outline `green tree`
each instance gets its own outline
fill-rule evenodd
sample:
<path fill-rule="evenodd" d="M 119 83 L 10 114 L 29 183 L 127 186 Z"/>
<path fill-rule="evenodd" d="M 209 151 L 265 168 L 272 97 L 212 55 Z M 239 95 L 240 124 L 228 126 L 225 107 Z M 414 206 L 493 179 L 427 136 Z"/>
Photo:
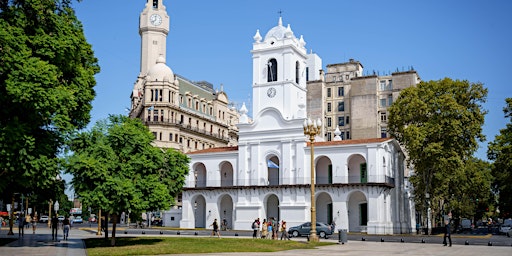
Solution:
<path fill-rule="evenodd" d="M 510 119 L 505 128 L 500 130 L 500 134 L 495 137 L 494 141 L 489 143 L 487 155 L 488 155 L 489 160 L 493 161 L 492 166 L 492 173 L 495 178 L 493 185 L 493 189 L 498 195 L 498 203 L 501 215 L 504 217 L 508 218 L 512 216 L 512 98 L 506 98 L 506 106 L 503 110 L 506 118 Z"/>
<path fill-rule="evenodd" d="M 85 205 L 99 207 L 103 212 L 111 215 L 113 219 L 112 245 L 115 245 L 115 232 L 117 217 L 121 212 L 129 210 L 135 215 L 147 211 L 170 208 L 174 201 L 174 197 L 181 191 L 188 171 L 189 158 L 182 153 L 173 149 L 164 150 L 151 145 L 155 137 L 139 119 L 133 119 L 123 116 L 111 116 L 106 120 L 99 122 L 89 131 L 78 134 L 71 142 L 70 148 L 72 152 L 67 159 L 67 171 L 74 176 L 72 183 L 76 192 Z"/>
<path fill-rule="evenodd" d="M 438 81 L 421 82 L 416 86 L 407 88 L 401 92 L 398 98 L 389 109 L 389 120 L 388 127 L 390 134 L 398 140 L 408 154 L 408 163 L 414 170 L 410 180 L 415 190 L 415 200 L 418 211 L 425 212 L 427 199 L 426 194 L 430 196 L 431 207 L 435 217 L 443 209 L 447 211 L 453 210 L 460 213 L 462 209 L 447 209 L 443 206 L 462 206 L 456 202 L 470 195 L 464 194 L 463 188 L 468 188 L 468 182 L 474 181 L 472 177 L 465 179 L 473 168 L 467 168 L 471 161 L 471 157 L 478 147 L 478 142 L 485 139 L 482 130 L 485 112 L 481 105 L 486 99 L 487 91 L 481 83 L 474 83 L 446 78 Z"/>
<path fill-rule="evenodd" d="M 57 156 L 69 132 L 85 127 L 90 119 L 91 103 L 95 95 L 93 88 L 96 84 L 94 75 L 100 71 L 91 47 L 86 41 L 81 24 L 78 20 L 69 0 L 20 0 L 14 1 L 0 0 L 0 105 L 0 194 L 10 197 L 5 191 L 36 195 L 45 195 L 44 199 L 55 198 L 63 189 L 63 181 L 55 179 L 60 172 L 60 161 Z"/>

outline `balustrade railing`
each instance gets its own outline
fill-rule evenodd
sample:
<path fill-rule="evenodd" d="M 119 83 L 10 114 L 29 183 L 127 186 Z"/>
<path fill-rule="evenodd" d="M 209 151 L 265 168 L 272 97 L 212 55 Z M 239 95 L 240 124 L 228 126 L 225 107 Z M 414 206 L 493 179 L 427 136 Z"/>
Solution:
<path fill-rule="evenodd" d="M 261 177 L 259 178 L 235 179 L 223 179 L 219 180 L 209 179 L 199 179 L 191 184 L 185 184 L 184 188 L 222 187 L 258 186 L 269 186 L 292 185 L 305 185 L 309 184 L 310 178 L 306 177 L 280 178 L 267 178 Z M 395 182 L 394 178 L 386 175 L 370 175 L 366 177 L 356 176 L 336 176 L 331 179 L 321 177 L 317 177 L 315 185 L 330 185 L 353 184 L 362 184 L 379 185 L 394 186 Z"/>

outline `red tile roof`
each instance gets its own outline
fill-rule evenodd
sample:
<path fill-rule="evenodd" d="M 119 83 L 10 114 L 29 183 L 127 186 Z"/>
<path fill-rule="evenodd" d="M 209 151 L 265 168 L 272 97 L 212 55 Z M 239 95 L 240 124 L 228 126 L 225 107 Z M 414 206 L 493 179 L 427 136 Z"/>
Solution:
<path fill-rule="evenodd" d="M 319 142 L 315 142 L 315 146 L 326 146 L 347 145 L 367 144 L 370 143 L 379 143 L 387 141 L 392 140 L 391 138 L 372 138 L 370 139 L 361 139 L 351 140 L 331 141 Z M 217 153 L 230 152 L 234 151 L 238 151 L 238 146 L 233 146 L 231 147 L 222 147 L 212 148 L 201 150 L 190 152 L 186 154 L 198 154 Z M 309 147 L 310 142 L 306 143 Z"/>
<path fill-rule="evenodd" d="M 233 146 L 231 147 L 222 147 L 212 148 L 201 150 L 190 152 L 186 154 L 197 154 L 214 153 L 218 153 L 234 151 L 238 151 L 238 146 Z"/>

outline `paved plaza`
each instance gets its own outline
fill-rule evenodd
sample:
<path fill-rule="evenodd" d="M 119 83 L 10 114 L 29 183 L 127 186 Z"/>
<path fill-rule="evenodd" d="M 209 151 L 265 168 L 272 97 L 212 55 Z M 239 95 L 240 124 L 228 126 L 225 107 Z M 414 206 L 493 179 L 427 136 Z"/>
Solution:
<path fill-rule="evenodd" d="M 342 245 L 336 243 L 336 240 L 326 240 L 334 243 L 330 246 L 322 246 L 316 249 L 308 250 L 296 250 L 268 253 L 243 253 L 244 256 L 267 255 L 343 255 L 347 256 L 366 255 L 377 255 L 381 256 L 392 255 L 422 256 L 427 255 L 433 255 L 437 256 L 450 255 L 481 256 L 483 255 L 508 256 L 512 255 L 512 246 L 455 245 L 451 247 L 445 247 L 440 244 L 416 243 L 383 242 L 367 241 L 354 241 L 350 240 L 346 243 Z M 37 229 L 36 234 L 32 234 L 32 229 L 27 229 L 24 237 L 7 245 L 0 247 L 0 255 L 37 255 L 44 256 L 48 255 L 69 256 L 85 256 L 87 255 L 84 245 L 83 239 L 96 237 L 95 233 L 84 229 L 80 230 L 75 228 L 71 230 L 69 240 L 62 240 L 62 230 L 59 230 L 59 238 L 56 242 L 51 240 L 51 230 L 46 227 L 41 227 Z M 4 227 L 0 231 L 0 237 L 4 238 L 7 237 L 18 238 L 18 228 L 13 229 L 15 236 L 6 236 L 8 229 Z M 240 255 L 240 253 L 213 253 L 208 255 Z M 125 236 L 123 232 L 119 231 L 116 236 L 120 237 Z M 241 236 L 240 239 L 247 238 Z"/>

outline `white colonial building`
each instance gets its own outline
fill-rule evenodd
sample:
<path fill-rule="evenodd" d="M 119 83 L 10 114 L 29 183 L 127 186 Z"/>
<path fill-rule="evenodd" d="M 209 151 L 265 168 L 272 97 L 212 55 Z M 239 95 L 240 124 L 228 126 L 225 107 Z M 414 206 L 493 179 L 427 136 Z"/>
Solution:
<path fill-rule="evenodd" d="M 307 142 L 303 127 L 304 120 L 308 117 L 306 80 L 310 77 L 321 77 L 321 59 L 314 53 L 307 54 L 303 37 L 296 38 L 289 25 L 284 27 L 280 17 L 278 24 L 262 37 L 258 30 L 255 34 L 252 53 L 253 65 L 253 108 L 252 121 L 247 115 L 247 109 L 242 106 L 238 127 L 238 146 L 211 148 L 188 153 L 191 160 L 190 169 L 182 195 L 182 210 L 179 223 L 180 228 L 206 228 L 215 219 L 226 219 L 229 229 L 249 230 L 255 218 L 267 219 L 271 217 L 287 221 L 289 227 L 311 220 L 310 184 L 311 178 L 310 164 L 311 145 Z M 409 233 L 415 231 L 414 203 L 409 197 L 405 156 L 397 142 L 389 138 L 381 138 L 353 140 L 339 140 L 323 141 L 323 129 L 314 146 L 315 185 L 316 189 L 315 197 L 317 221 L 336 224 L 336 229 L 347 229 L 353 232 L 364 232 L 376 234 Z M 310 116 L 315 119 L 323 116 Z"/>

